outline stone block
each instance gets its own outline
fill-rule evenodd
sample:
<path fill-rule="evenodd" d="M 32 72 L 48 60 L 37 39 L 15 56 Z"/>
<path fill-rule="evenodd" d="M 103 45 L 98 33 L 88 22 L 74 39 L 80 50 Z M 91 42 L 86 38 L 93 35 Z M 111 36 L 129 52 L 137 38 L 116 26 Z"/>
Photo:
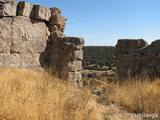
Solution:
<path fill-rule="evenodd" d="M 75 50 L 80 49 L 83 47 L 84 43 L 84 39 L 83 38 L 75 37 L 59 37 L 59 41 L 65 44 L 63 45 L 67 48 L 68 47 L 70 49 L 77 49 Z"/>
<path fill-rule="evenodd" d="M 82 69 L 82 61 L 73 61 L 69 62 L 67 68 L 68 66 L 69 71 L 78 71 Z"/>
<path fill-rule="evenodd" d="M 10 51 L 10 44 L 6 42 L 6 41 L 0 38 L 0 53 L 9 53 Z"/>
<path fill-rule="evenodd" d="M 5 53 L 0 53 L 0 66 L 11 67 L 25 68 L 29 68 L 37 70 L 41 70 L 43 68 L 39 68 L 41 67 L 39 60 L 39 56 L 41 55 L 35 53 L 33 54 L 28 53 L 20 54 L 15 53 L 13 54 L 7 53 L 3 54 Z"/>
<path fill-rule="evenodd" d="M 19 60 L 19 56 L 13 55 L 15 54 L 5 53 L 1 53 L 0 56 L 0 61 L 2 65 L 2 66 L 9 67 L 18 67 L 20 64 Z"/>
<path fill-rule="evenodd" d="M 51 16 L 48 24 L 50 31 L 57 31 L 58 32 L 59 31 L 64 32 L 65 28 L 66 22 L 67 19 L 64 17 L 58 14 L 52 14 Z"/>
<path fill-rule="evenodd" d="M 59 31 L 55 32 L 56 31 L 52 31 L 50 37 L 51 41 L 55 42 L 59 42 L 63 43 L 61 39 L 60 41 L 61 37 L 62 39 L 67 36 L 63 33 Z M 59 40 L 59 38 L 60 38 L 60 39 Z"/>
<path fill-rule="evenodd" d="M 60 58 L 62 58 L 64 62 L 65 61 L 70 61 L 79 60 L 83 60 L 83 50 L 76 50 L 76 51 L 73 49 L 69 50 L 69 49 L 62 48 L 63 50 L 59 53 L 62 53 Z M 65 50 L 64 51 L 64 49 L 65 49 Z M 60 56 L 60 55 L 59 54 L 59 56 Z"/>
<path fill-rule="evenodd" d="M 66 37 L 68 38 L 64 39 L 64 42 L 67 42 L 72 43 L 76 45 L 84 45 L 84 39 L 83 38 L 75 37 Z"/>
<path fill-rule="evenodd" d="M 43 6 L 38 5 L 34 5 L 34 11 L 33 18 L 42 20 L 49 21 L 49 20 L 51 16 L 51 10 L 50 9 Z"/>
<path fill-rule="evenodd" d="M 66 25 L 66 23 L 67 19 L 61 15 L 57 14 L 58 15 L 51 15 L 49 22 L 49 24 L 53 24 L 52 25 L 56 24 L 59 25 L 57 24 L 62 25 Z"/>
<path fill-rule="evenodd" d="M 20 1 L 18 4 L 18 15 L 23 16 L 30 17 L 31 15 L 32 9 L 33 11 L 33 5 L 29 3 L 24 1 Z"/>
<path fill-rule="evenodd" d="M 5 4 L 0 4 L 0 15 L 1 17 L 6 16 L 16 16 L 17 12 L 17 8 L 18 2 L 16 1 L 13 1 L 9 2 Z"/>
<path fill-rule="evenodd" d="M 14 53 L 13 54 L 7 53 L 3 54 L 5 53 L 0 53 L 0 62 L 2 66 L 8 67 L 12 67 L 25 68 L 33 68 L 38 70 L 39 68 L 40 70 L 40 66 L 41 66 L 39 61 L 39 57 L 40 55 L 36 53 L 31 54 L 29 53 L 20 54 Z"/>
<path fill-rule="evenodd" d="M 42 53 L 45 49 L 46 45 L 46 41 L 39 40 L 35 40 L 31 41 L 32 40 L 25 41 L 21 39 L 17 39 L 13 41 L 11 46 L 10 47 L 10 52 L 13 53 L 20 53 L 24 54 L 25 53 Z"/>
<path fill-rule="evenodd" d="M 145 40 L 141 39 L 119 39 L 117 44 L 116 47 L 119 48 L 124 48 L 137 49 L 148 46 L 148 44 Z"/>
<path fill-rule="evenodd" d="M 73 56 L 73 60 L 83 60 L 83 50 L 76 50 L 78 51 L 74 51 Z"/>
<path fill-rule="evenodd" d="M 49 24 L 49 30 L 54 32 L 58 32 L 59 31 L 59 27 L 57 25 L 53 25 Z"/>
<path fill-rule="evenodd" d="M 51 9 L 51 14 L 60 14 L 61 12 L 61 10 L 60 9 L 56 7 L 49 8 Z"/>
<path fill-rule="evenodd" d="M 16 1 L 14 0 L 0 0 L 0 4 L 1 3 L 3 4 L 8 3 L 12 1 Z"/>
<path fill-rule="evenodd" d="M 75 84 L 79 86 L 79 87 L 83 87 L 83 83 L 81 82 L 82 76 L 83 75 L 79 72 L 69 72 L 68 75 L 68 80 L 73 82 Z"/>
<path fill-rule="evenodd" d="M 21 67 L 26 68 L 40 67 L 41 66 L 40 63 L 39 58 L 40 54 L 36 53 L 22 53 L 24 54 L 20 54 L 19 59 L 21 62 Z"/>

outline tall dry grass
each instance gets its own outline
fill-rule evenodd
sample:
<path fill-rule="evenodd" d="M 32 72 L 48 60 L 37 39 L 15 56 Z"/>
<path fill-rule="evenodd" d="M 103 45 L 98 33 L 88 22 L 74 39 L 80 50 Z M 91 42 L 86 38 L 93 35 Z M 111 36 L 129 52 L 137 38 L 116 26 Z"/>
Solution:
<path fill-rule="evenodd" d="M 97 103 L 92 99 L 92 95 L 87 91 L 82 91 L 77 88 L 70 83 L 66 81 L 59 80 L 58 78 L 53 77 L 46 73 L 38 72 L 31 71 L 23 69 L 14 69 L 0 68 L 0 120 L 104 120 L 104 116 L 106 111 L 105 107 Z"/>
<path fill-rule="evenodd" d="M 106 87 L 106 89 L 109 88 L 108 90 L 109 91 L 105 93 L 108 99 L 111 103 L 114 103 L 131 113 L 135 113 L 138 114 L 142 113 L 149 114 L 159 114 L 159 118 L 155 118 L 158 120 L 160 120 L 160 79 L 151 80 L 149 77 L 145 76 L 141 76 L 141 77 L 130 78 L 125 80 L 120 84 L 111 84 Z M 152 118 L 148 118 L 149 120 Z M 146 117 L 145 119 L 147 119 Z"/>

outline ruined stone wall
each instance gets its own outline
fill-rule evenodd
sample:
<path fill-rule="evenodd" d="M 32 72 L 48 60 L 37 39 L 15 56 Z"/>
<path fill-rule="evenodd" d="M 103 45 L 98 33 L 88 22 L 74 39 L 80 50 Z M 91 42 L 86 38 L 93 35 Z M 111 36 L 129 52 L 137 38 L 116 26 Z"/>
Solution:
<path fill-rule="evenodd" d="M 0 66 L 12 67 L 29 68 L 37 70 L 42 70 L 46 66 L 54 69 L 54 72 L 59 73 L 64 73 L 60 75 L 80 85 L 82 64 L 83 54 L 82 48 L 84 43 L 84 39 L 75 37 L 66 37 L 64 33 L 66 22 L 66 18 L 60 15 L 61 11 L 59 8 L 54 7 L 49 9 L 43 6 L 37 5 L 33 5 L 29 3 L 24 1 L 18 2 L 14 0 L 0 0 Z"/>
<path fill-rule="evenodd" d="M 160 77 L 160 66 L 159 62 L 160 58 L 160 40 L 157 40 L 153 42 L 149 45 L 148 44 L 145 40 L 141 39 L 120 39 L 117 44 L 116 47 L 116 61 L 117 73 L 117 77 L 120 79 L 124 79 L 129 77 L 133 77 L 137 75 L 144 74 L 146 74 L 153 78 L 156 77 Z"/>

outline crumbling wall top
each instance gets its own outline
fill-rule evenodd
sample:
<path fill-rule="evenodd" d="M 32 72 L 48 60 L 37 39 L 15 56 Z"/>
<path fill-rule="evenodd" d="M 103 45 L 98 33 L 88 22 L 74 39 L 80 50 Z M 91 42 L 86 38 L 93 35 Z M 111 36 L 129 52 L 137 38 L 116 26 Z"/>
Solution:
<path fill-rule="evenodd" d="M 13 1 L 16 1 L 14 0 L 0 0 L 0 3 L 4 3 L 3 4 Z"/>
<path fill-rule="evenodd" d="M 149 46 L 148 45 L 148 44 L 145 40 L 141 39 L 119 39 L 117 44 L 116 47 L 119 48 L 124 48 L 133 49 L 137 49 L 145 47 Z"/>
<path fill-rule="evenodd" d="M 49 8 L 51 9 L 51 14 L 60 14 L 61 12 L 61 10 L 60 9 L 56 7 Z"/>
<path fill-rule="evenodd" d="M 160 39 L 156 39 L 158 40 L 153 41 L 150 46 L 153 47 L 157 47 L 155 48 L 160 47 Z"/>

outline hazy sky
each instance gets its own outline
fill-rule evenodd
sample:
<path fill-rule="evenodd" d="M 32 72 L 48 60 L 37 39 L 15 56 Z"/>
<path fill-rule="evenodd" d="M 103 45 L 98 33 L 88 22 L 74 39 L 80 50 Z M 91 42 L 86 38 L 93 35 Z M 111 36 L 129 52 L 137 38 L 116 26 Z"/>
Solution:
<path fill-rule="evenodd" d="M 67 36 L 82 37 L 85 39 L 85 45 L 104 46 L 113 45 L 111 46 L 116 45 L 118 39 L 129 38 L 131 38 L 136 39 L 141 38 L 145 39 L 148 43 L 150 43 L 155 40 L 160 38 L 160 0 L 25 0 L 28 2 L 33 4 L 37 4 L 45 6 L 49 8 L 52 7 L 59 7 L 62 11 L 61 15 L 65 16 L 68 19 L 65 33 Z"/>

